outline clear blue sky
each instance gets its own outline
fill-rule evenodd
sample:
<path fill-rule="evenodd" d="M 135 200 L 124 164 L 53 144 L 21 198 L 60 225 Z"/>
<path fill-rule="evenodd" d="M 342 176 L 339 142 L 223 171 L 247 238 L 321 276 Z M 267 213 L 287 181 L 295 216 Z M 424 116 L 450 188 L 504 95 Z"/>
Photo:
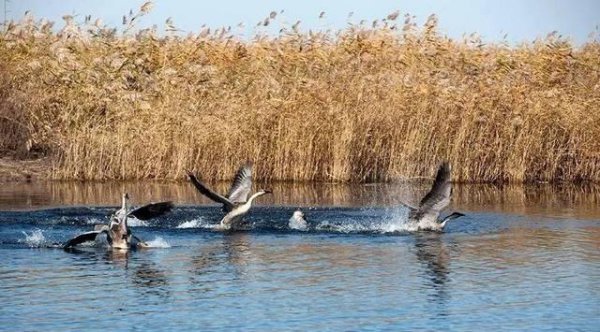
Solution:
<path fill-rule="evenodd" d="M 579 44 L 586 41 L 590 33 L 597 32 L 600 24 L 600 0 L 515 0 L 493 1 L 471 0 L 419 0 L 379 1 L 343 0 L 329 1 L 306 0 L 300 1 L 276 0 L 248 1 L 242 0 L 210 1 L 156 0 L 153 11 L 141 20 L 140 27 L 147 27 L 157 23 L 162 28 L 166 18 L 171 17 L 178 28 L 187 31 L 198 32 L 203 24 L 215 28 L 223 26 L 235 26 L 242 21 L 249 30 L 273 11 L 285 10 L 275 23 L 276 27 L 286 22 L 288 26 L 301 19 L 303 29 L 343 28 L 347 25 L 349 12 L 355 13 L 350 20 L 357 23 L 362 19 L 372 20 L 379 19 L 396 10 L 417 16 L 417 22 L 421 23 L 432 13 L 438 14 L 441 31 L 455 38 L 477 31 L 486 41 L 500 40 L 506 33 L 510 42 L 530 40 L 545 35 L 555 30 Z M 101 18 L 107 25 L 115 27 L 120 26 L 122 15 L 128 13 L 130 9 L 136 10 L 145 1 L 105 0 L 100 1 L 82 0 L 8 0 L 8 19 L 20 19 L 26 10 L 31 10 L 37 18 L 43 17 L 62 23 L 61 17 L 65 14 L 78 15 L 78 20 L 90 14 L 95 18 Z M 326 12 L 324 19 L 317 18 L 322 10 Z"/>

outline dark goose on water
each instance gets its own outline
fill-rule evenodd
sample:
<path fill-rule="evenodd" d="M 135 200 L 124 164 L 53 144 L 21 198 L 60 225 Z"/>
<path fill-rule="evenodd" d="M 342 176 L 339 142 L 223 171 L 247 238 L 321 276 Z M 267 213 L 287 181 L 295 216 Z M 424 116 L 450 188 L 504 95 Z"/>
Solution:
<path fill-rule="evenodd" d="M 464 216 L 464 214 L 457 212 L 451 214 L 440 220 L 439 218 L 440 214 L 449 204 L 451 200 L 452 191 L 451 178 L 451 165 L 447 162 L 443 162 L 439 167 L 433 184 L 431 189 L 422 199 L 417 207 L 410 206 L 406 204 L 410 210 L 408 219 L 410 223 L 416 224 L 418 230 L 429 231 L 442 231 L 448 221 L 454 219 Z"/>
<path fill-rule="evenodd" d="M 137 236 L 133 235 L 127 224 L 127 219 L 133 217 L 142 220 L 148 220 L 159 216 L 171 211 L 174 206 L 172 202 L 166 202 L 152 203 L 142 206 L 130 211 L 128 204 L 129 196 L 126 192 L 122 197 L 122 204 L 121 209 L 117 210 L 111 217 L 108 225 L 97 225 L 95 230 L 84 233 L 68 241 L 64 247 L 66 249 L 71 248 L 83 243 L 93 241 L 101 243 L 105 241 L 111 248 L 120 249 L 128 249 L 131 247 L 143 247 L 147 246 L 144 241 L 140 240 Z"/>

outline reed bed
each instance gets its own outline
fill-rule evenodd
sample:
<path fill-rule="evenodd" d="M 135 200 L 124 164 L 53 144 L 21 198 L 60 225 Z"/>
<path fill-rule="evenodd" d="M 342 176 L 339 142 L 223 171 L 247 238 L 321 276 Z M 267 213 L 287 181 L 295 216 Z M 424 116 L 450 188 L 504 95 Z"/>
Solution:
<path fill-rule="evenodd" d="M 53 160 L 50 176 L 56 179 L 102 180 L 157 179 L 167 180 L 184 179 L 186 169 L 194 171 L 207 181 L 229 180 L 241 161 L 252 160 L 255 164 L 255 177 L 262 180 L 352 182 L 388 181 L 425 176 L 430 177 L 440 160 L 451 161 L 456 182 L 600 181 L 600 42 L 593 40 L 577 47 L 557 35 L 515 46 L 504 43 L 484 44 L 476 35 L 454 40 L 438 32 L 435 16 L 419 27 L 409 19 L 397 23 L 397 14 L 372 25 L 358 24 L 339 31 L 316 32 L 300 30 L 297 24 L 281 30 L 279 34 L 258 33 L 254 38 L 238 38 L 230 29 L 204 30 L 196 34 L 159 34 L 150 29 L 135 30 L 134 19 L 150 10 L 146 7 L 124 19 L 124 29 L 117 30 L 89 21 L 78 23 L 66 15 L 64 28 L 53 28 L 52 23 L 26 16 L 21 22 L 8 26 L 0 37 L 0 154 L 29 158 L 44 156 Z M 276 19 L 273 14 L 263 22 L 267 24 Z"/>

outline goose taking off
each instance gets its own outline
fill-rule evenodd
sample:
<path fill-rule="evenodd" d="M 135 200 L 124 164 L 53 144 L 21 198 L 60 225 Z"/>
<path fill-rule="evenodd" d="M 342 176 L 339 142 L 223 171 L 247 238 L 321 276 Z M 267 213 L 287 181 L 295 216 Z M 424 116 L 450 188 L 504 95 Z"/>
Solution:
<path fill-rule="evenodd" d="M 291 229 L 299 230 L 300 231 L 304 231 L 308 230 L 308 227 L 307 222 L 304 217 L 304 213 L 299 209 L 298 209 L 296 210 L 295 210 L 291 218 L 289 219 L 288 226 Z"/>
<path fill-rule="evenodd" d="M 449 204 L 451 199 L 452 189 L 450 180 L 451 178 L 451 168 L 448 162 L 443 162 L 438 169 L 436 177 L 431 189 L 423 198 L 417 207 L 408 206 L 410 210 L 408 218 L 409 223 L 415 223 L 418 230 L 431 231 L 442 231 L 448 221 L 465 215 L 456 211 L 441 220 L 439 218 L 441 211 L 445 209 Z"/>
<path fill-rule="evenodd" d="M 94 231 L 84 233 L 70 240 L 65 244 L 64 248 L 68 249 L 83 243 L 92 241 L 101 243 L 104 238 L 109 247 L 117 249 L 126 249 L 140 247 L 147 247 L 146 243 L 133 234 L 127 224 L 128 217 L 134 217 L 140 220 L 148 220 L 164 214 L 170 211 L 174 206 L 172 202 L 161 202 L 148 204 L 130 211 L 128 204 L 129 197 L 126 192 L 122 197 L 122 204 L 121 209 L 117 210 L 111 217 L 108 225 L 97 225 Z"/>
<path fill-rule="evenodd" d="M 246 163 L 240 167 L 236 173 L 230 189 L 227 195 L 223 196 L 211 190 L 198 180 L 194 174 L 188 171 L 188 176 L 198 191 L 202 194 L 214 201 L 223 205 L 223 210 L 226 214 L 221 221 L 220 224 L 223 229 L 229 229 L 236 228 L 248 212 L 254 199 L 265 194 L 272 193 L 270 190 L 261 190 L 248 197 L 252 188 L 252 163 Z"/>

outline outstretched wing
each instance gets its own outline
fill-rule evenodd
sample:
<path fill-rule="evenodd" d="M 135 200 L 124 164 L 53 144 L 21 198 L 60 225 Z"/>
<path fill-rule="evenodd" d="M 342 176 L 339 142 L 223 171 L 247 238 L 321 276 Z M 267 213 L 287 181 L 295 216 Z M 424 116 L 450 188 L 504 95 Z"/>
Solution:
<path fill-rule="evenodd" d="M 451 168 L 449 163 L 445 162 L 440 165 L 434 182 L 431 189 L 421 201 L 417 209 L 411 210 L 409 218 L 417 220 L 424 220 L 437 221 L 440 213 L 444 209 L 449 205 L 451 193 Z"/>
<path fill-rule="evenodd" d="M 241 166 L 236 173 L 231 187 L 226 197 L 233 203 L 245 203 L 251 191 L 252 187 L 252 166 L 253 166 L 251 162 L 247 162 L 247 163 Z"/>
<path fill-rule="evenodd" d="M 151 203 L 137 208 L 131 211 L 127 216 L 133 216 L 141 220 L 148 220 L 162 215 L 166 213 L 171 211 L 174 205 L 171 201 L 165 201 L 167 202 Z"/>
<path fill-rule="evenodd" d="M 84 233 L 68 241 L 64 246 L 65 249 L 70 248 L 85 242 L 93 241 L 96 239 L 97 235 L 103 232 L 104 231 L 93 231 L 85 233 Z"/>
<path fill-rule="evenodd" d="M 188 172 L 188 176 L 198 191 L 202 194 L 206 196 L 215 202 L 223 204 L 226 211 L 230 211 L 233 207 L 234 204 L 229 200 L 221 195 L 213 191 L 208 188 L 201 182 L 190 172 Z"/>

